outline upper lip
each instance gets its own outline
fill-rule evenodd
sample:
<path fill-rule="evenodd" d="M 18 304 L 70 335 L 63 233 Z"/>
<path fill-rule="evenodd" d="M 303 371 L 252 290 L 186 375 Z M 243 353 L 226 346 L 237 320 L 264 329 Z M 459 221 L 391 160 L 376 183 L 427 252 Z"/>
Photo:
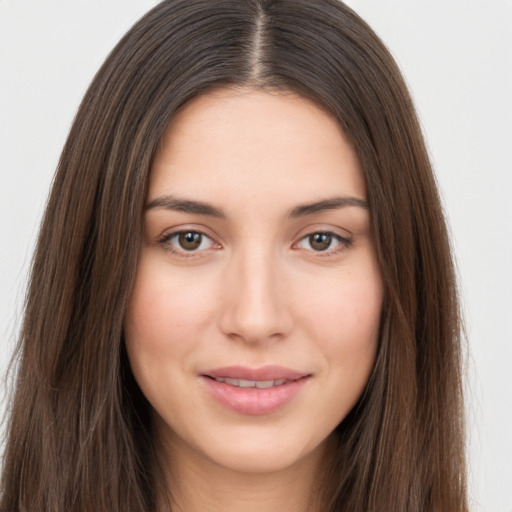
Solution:
<path fill-rule="evenodd" d="M 203 376 L 214 378 L 224 378 L 239 379 L 257 381 L 266 381 L 283 379 L 288 380 L 297 380 L 310 375 L 310 373 L 298 371 L 281 366 L 270 365 L 257 368 L 253 368 L 241 366 L 230 366 L 209 370 L 202 373 Z"/>

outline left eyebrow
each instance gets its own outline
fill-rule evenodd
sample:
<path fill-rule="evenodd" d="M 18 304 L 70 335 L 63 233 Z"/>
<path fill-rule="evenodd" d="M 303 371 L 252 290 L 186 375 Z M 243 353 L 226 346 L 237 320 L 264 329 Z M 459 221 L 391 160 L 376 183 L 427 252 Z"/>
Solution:
<path fill-rule="evenodd" d="M 367 210 L 370 208 L 366 200 L 353 197 L 341 196 L 338 196 L 298 206 L 292 209 L 289 215 L 292 218 L 302 217 L 322 212 L 322 211 L 342 208 L 347 207 L 358 207 Z"/>

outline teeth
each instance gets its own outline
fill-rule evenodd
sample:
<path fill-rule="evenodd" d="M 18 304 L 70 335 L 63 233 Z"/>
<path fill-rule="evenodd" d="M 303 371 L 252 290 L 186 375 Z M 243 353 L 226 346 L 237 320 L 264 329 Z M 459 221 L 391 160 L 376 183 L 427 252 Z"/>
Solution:
<path fill-rule="evenodd" d="M 240 379 L 224 378 L 218 377 L 214 379 L 218 382 L 229 384 L 229 385 L 244 388 L 250 388 L 267 389 L 272 387 L 277 386 L 283 385 L 286 381 L 286 379 L 280 379 L 263 381 L 259 381 Z"/>
<path fill-rule="evenodd" d="M 239 380 L 238 386 L 244 388 L 251 388 L 256 386 L 256 381 L 240 379 Z"/>
<path fill-rule="evenodd" d="M 276 381 L 272 380 L 268 381 L 257 381 L 256 383 L 256 387 L 260 389 L 264 389 L 272 387 L 276 384 L 277 386 Z"/>

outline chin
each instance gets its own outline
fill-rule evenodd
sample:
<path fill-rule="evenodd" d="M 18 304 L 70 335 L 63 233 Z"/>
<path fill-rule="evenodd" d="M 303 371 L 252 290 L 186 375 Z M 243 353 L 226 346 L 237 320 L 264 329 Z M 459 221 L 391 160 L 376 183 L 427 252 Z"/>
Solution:
<path fill-rule="evenodd" d="M 235 439 L 231 436 L 222 443 L 217 443 L 213 446 L 208 447 L 205 451 L 212 462 L 229 470 L 242 473 L 273 473 L 282 471 L 317 457 L 321 454 L 324 441 L 317 446 L 302 439 L 294 439 L 289 436 L 274 436 L 270 439 L 265 439 L 262 435 L 243 439 Z"/>

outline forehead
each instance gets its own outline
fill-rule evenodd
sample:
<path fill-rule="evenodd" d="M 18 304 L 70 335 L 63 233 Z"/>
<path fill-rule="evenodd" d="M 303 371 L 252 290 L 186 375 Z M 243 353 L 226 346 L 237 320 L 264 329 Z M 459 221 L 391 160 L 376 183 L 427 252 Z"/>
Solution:
<path fill-rule="evenodd" d="M 156 155 L 150 178 L 149 201 L 159 194 L 180 194 L 210 201 L 216 197 L 221 200 L 256 197 L 269 199 L 284 204 L 291 201 L 302 202 L 337 194 L 347 194 L 364 199 L 366 195 L 364 181 L 358 157 L 335 119 L 311 101 L 292 93 L 271 93 L 250 89 L 225 89 L 195 98 L 184 106 L 171 123 L 162 140 Z"/>

